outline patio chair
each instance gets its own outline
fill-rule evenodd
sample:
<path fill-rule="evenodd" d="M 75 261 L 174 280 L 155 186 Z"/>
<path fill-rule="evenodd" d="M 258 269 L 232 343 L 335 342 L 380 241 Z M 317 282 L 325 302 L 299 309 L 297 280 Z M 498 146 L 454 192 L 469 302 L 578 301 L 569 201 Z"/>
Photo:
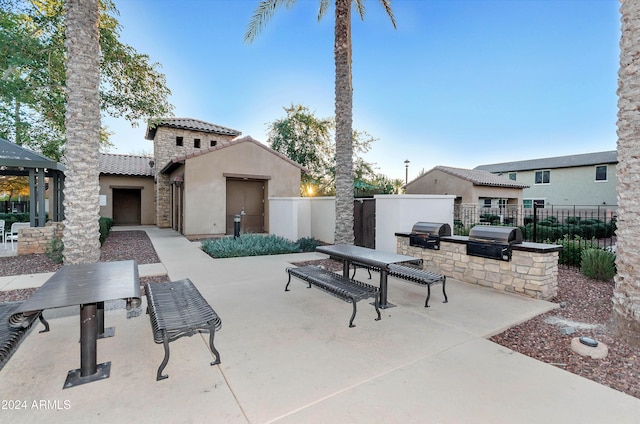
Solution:
<path fill-rule="evenodd" d="M 16 243 L 18 240 L 18 234 L 20 229 L 24 228 L 28 228 L 30 227 L 30 223 L 24 222 L 16 222 L 11 225 L 11 229 L 10 231 L 5 233 L 5 244 L 7 239 L 11 242 L 11 246 L 12 250 L 14 249 L 13 244 L 14 240 Z"/>

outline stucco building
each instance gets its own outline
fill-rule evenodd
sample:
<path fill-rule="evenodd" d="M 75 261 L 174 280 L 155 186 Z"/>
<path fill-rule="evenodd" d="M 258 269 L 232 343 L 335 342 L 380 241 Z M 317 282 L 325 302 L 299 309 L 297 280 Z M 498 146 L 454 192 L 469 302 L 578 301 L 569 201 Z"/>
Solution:
<path fill-rule="evenodd" d="M 100 170 L 101 196 L 101 215 L 113 218 L 116 224 L 155 224 L 160 227 L 170 227 L 186 235 L 208 235 L 233 234 L 235 215 L 241 215 L 242 232 L 269 232 L 269 197 L 298 197 L 303 167 L 250 137 L 240 137 L 240 131 L 189 118 L 166 118 L 147 128 L 146 138 L 154 143 L 154 157 L 101 154 Z"/>
<path fill-rule="evenodd" d="M 617 179 L 616 174 L 617 150 L 601 152 L 501 163 L 482 165 L 474 168 L 505 176 L 512 180 L 529 185 L 523 191 L 523 203 L 525 208 L 532 208 L 534 203 L 540 206 L 561 205 L 616 205 L 617 201 L 616 192 Z"/>

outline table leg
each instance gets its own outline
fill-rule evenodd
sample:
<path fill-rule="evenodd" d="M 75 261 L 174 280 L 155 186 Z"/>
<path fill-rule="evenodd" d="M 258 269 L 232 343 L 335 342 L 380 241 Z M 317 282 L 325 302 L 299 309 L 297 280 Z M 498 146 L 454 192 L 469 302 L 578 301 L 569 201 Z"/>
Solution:
<path fill-rule="evenodd" d="M 384 268 L 380 270 L 380 303 L 379 308 L 384 309 L 395 307 L 396 305 L 387 302 L 387 283 L 388 271 Z"/>
<path fill-rule="evenodd" d="M 110 373 L 110 362 L 97 364 L 98 313 L 98 308 L 96 303 L 81 305 L 80 314 L 80 326 L 81 368 L 69 371 L 63 389 L 102 379 L 108 378 Z"/>
<path fill-rule="evenodd" d="M 343 275 L 345 278 L 349 278 L 350 275 L 351 261 L 345 260 L 343 262 Z"/>
<path fill-rule="evenodd" d="M 115 336 L 115 327 L 110 327 L 105 329 L 104 324 L 104 302 L 97 302 L 97 312 L 98 334 L 98 339 L 107 338 Z"/>

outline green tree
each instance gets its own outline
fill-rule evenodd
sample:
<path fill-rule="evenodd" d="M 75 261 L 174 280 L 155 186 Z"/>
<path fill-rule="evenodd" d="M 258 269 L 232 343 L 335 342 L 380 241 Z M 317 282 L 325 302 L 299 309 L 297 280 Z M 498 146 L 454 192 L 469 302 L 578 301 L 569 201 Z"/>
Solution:
<path fill-rule="evenodd" d="M 335 77 L 335 101 L 336 179 L 336 215 L 335 242 L 353 244 L 354 240 L 353 221 L 353 203 L 354 181 L 352 156 L 353 157 L 352 107 L 353 103 L 351 17 L 351 6 L 353 2 L 362 20 L 365 13 L 364 0 L 335 0 L 334 57 L 336 70 Z M 273 15 L 277 8 L 283 6 L 290 7 L 295 4 L 297 0 L 262 0 L 255 11 L 245 34 L 245 40 L 250 42 L 254 39 L 266 23 Z M 390 0 L 379 0 L 389 16 L 394 27 L 396 27 Z M 320 0 L 318 19 L 323 17 L 329 6 L 329 0 Z"/>
<path fill-rule="evenodd" d="M 335 196 L 335 146 L 332 134 L 335 127 L 333 119 L 329 118 L 317 118 L 307 107 L 300 105 L 293 105 L 285 108 L 286 116 L 269 124 L 269 135 L 268 142 L 271 148 L 281 153 L 305 167 L 308 171 L 303 174 L 300 190 L 303 196 Z M 354 193 L 359 196 L 364 188 L 375 194 L 382 193 L 383 189 L 376 183 L 382 178 L 375 173 L 375 165 L 364 160 L 360 155 L 369 151 L 372 143 L 377 140 L 365 131 L 353 130 L 352 136 L 354 173 Z"/>
<path fill-rule="evenodd" d="M 300 105 L 293 105 L 284 108 L 287 116 L 269 124 L 269 130 L 268 143 L 271 148 L 283 154 L 308 169 L 302 176 L 301 189 L 301 195 L 328 195 L 331 190 L 332 182 L 328 172 L 332 166 L 332 160 L 335 150 L 331 139 L 334 122 L 328 118 L 317 118 L 307 107 Z"/>
<path fill-rule="evenodd" d="M 67 91 L 65 122 L 67 144 L 65 151 L 64 163 L 66 167 L 64 192 L 65 226 L 63 234 L 64 246 L 64 261 L 68 264 L 91 263 L 98 261 L 100 253 L 99 230 L 99 204 L 97 194 L 99 190 L 98 172 L 100 121 L 100 95 L 98 89 L 100 78 L 100 50 L 98 25 L 99 19 L 99 0 L 65 0 L 66 28 L 66 87 Z"/>
<path fill-rule="evenodd" d="M 58 161 L 63 153 L 65 127 L 65 35 L 64 0 L 3 0 L 0 12 L 0 135 L 21 145 L 26 145 Z M 169 115 L 172 109 L 167 99 L 170 92 L 157 63 L 151 63 L 148 56 L 137 52 L 134 48 L 119 41 L 121 28 L 116 18 L 118 12 L 112 0 L 101 0 L 99 21 L 100 63 L 100 104 L 102 113 L 118 118 L 123 117 L 134 126 L 142 120 Z M 104 127 L 100 133 L 102 143 L 106 143 L 109 134 Z"/>

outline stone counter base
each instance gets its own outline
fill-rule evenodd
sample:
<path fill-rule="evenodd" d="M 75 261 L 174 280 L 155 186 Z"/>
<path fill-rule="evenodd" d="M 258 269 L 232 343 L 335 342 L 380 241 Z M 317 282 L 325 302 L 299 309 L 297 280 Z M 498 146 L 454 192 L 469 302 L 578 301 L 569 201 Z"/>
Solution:
<path fill-rule="evenodd" d="M 423 268 L 428 271 L 444 275 L 463 282 L 484 286 L 537 299 L 549 300 L 555 297 L 558 291 L 558 265 L 559 249 L 531 249 L 521 250 L 513 249 L 511 262 L 466 255 L 466 243 L 460 241 L 452 242 L 442 239 L 440 243 L 440 250 L 425 249 L 409 245 L 409 237 L 397 236 L 397 253 L 423 259 Z"/>
<path fill-rule="evenodd" d="M 45 253 L 48 243 L 54 238 L 62 238 L 64 224 L 56 222 L 48 222 L 45 227 L 32 227 L 21 229 L 18 235 L 18 255 L 37 254 Z"/>

